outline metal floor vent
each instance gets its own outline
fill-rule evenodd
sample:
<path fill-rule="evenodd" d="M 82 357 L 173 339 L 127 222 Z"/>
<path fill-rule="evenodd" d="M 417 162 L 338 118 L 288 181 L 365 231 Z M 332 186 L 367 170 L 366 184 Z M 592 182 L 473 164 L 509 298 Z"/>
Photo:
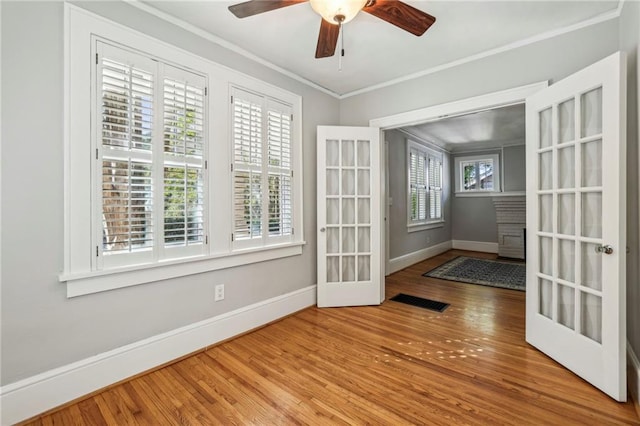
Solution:
<path fill-rule="evenodd" d="M 401 293 L 389 299 L 390 300 L 435 311 L 439 312 L 443 312 L 446 308 L 450 306 L 449 304 L 406 294 Z"/>

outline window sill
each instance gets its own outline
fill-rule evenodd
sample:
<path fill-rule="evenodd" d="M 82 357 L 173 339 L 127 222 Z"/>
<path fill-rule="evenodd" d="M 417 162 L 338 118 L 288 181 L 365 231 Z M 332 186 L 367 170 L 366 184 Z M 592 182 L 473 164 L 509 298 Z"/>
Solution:
<path fill-rule="evenodd" d="M 487 197 L 500 196 L 498 195 L 502 193 L 499 191 L 470 191 L 466 192 L 455 192 L 455 196 L 458 197 Z"/>
<path fill-rule="evenodd" d="M 303 241 L 273 246 L 239 250 L 229 253 L 200 256 L 186 259 L 174 260 L 148 265 L 134 266 L 103 271 L 69 274 L 60 274 L 59 281 L 67 283 L 67 297 L 70 298 L 115 289 L 207 272 L 260 262 L 298 255 L 302 254 L 302 247 L 307 243 Z"/>
<path fill-rule="evenodd" d="M 455 195 L 457 197 L 497 197 L 518 196 L 526 196 L 526 191 L 477 191 L 475 192 L 456 192 Z"/>
<path fill-rule="evenodd" d="M 440 228 L 444 227 L 445 222 L 443 221 L 437 221 L 439 222 L 435 222 L 416 224 L 411 224 L 407 226 L 407 232 L 411 233 L 413 232 L 417 232 L 431 229 Z"/>

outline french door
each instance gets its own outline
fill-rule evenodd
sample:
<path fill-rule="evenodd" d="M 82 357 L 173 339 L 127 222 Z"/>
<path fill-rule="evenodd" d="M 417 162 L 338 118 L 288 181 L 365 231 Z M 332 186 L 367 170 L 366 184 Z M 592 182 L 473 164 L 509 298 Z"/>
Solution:
<path fill-rule="evenodd" d="M 380 241 L 380 153 L 378 128 L 362 127 L 319 126 L 317 132 L 317 234 L 318 268 L 317 291 L 319 307 L 370 305 L 380 304 L 384 297 Z"/>
<path fill-rule="evenodd" d="M 626 401 L 626 369 L 625 356 L 626 334 L 625 296 L 626 218 L 626 143 L 625 136 L 626 98 L 626 61 L 623 53 L 617 53 L 558 82 L 528 98 L 526 102 L 527 140 L 526 158 L 527 170 L 527 254 L 526 340 L 539 349 L 618 401 Z"/>

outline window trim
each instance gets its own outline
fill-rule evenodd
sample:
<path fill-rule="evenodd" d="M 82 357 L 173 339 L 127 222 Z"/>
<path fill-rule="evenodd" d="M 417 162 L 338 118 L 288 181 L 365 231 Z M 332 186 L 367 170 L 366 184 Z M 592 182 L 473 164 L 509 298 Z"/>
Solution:
<path fill-rule="evenodd" d="M 302 155 L 302 100 L 301 96 L 261 81 L 94 14 L 76 6 L 65 3 L 64 8 L 64 164 L 64 264 L 58 280 L 67 284 L 67 297 L 71 297 L 167 279 L 301 254 L 305 244 L 303 232 Z M 232 250 L 230 209 L 215 209 L 212 202 L 207 216 L 209 224 L 209 246 L 202 255 L 158 261 L 141 265 L 128 265 L 99 271 L 94 264 L 95 240 L 93 226 L 92 187 L 95 180 L 90 178 L 95 171 L 88 158 L 95 158 L 93 148 L 89 142 L 95 127 L 95 107 L 91 102 L 91 94 L 96 90 L 91 70 L 93 61 L 86 60 L 94 53 L 93 35 L 134 51 L 142 51 L 144 55 L 159 58 L 164 62 L 208 76 L 209 80 L 207 100 L 210 147 L 205 156 L 209 171 L 207 199 L 231 204 L 230 187 L 230 155 L 224 143 L 229 137 L 228 123 L 230 119 L 228 109 L 229 89 L 231 85 L 240 86 L 292 105 L 294 117 L 292 140 L 292 169 L 294 170 L 293 225 L 296 230 L 293 241 L 250 249 Z"/>
<path fill-rule="evenodd" d="M 407 232 L 415 232 L 442 227 L 444 226 L 445 220 L 444 207 L 443 203 L 444 199 L 444 181 L 445 177 L 444 166 L 444 153 L 433 149 L 411 139 L 406 139 L 406 168 L 407 172 L 406 189 L 407 200 L 406 204 L 407 210 Z M 414 220 L 411 219 L 411 164 L 410 159 L 412 150 L 413 150 L 425 155 L 427 159 L 426 173 L 428 178 L 428 161 L 429 157 L 434 157 L 440 161 L 442 165 L 441 185 L 441 217 L 436 219 Z M 427 185 L 426 198 L 427 205 L 425 206 L 427 214 L 429 214 L 429 199 L 430 185 Z"/>
<path fill-rule="evenodd" d="M 501 192 L 501 172 L 500 155 L 496 153 L 491 154 L 455 157 L 454 162 L 455 190 L 455 197 L 476 197 L 491 196 Z M 494 187 L 492 190 L 476 189 L 465 190 L 463 187 L 463 181 L 461 165 L 464 162 L 474 162 L 481 161 L 484 160 L 492 160 L 493 164 Z"/>

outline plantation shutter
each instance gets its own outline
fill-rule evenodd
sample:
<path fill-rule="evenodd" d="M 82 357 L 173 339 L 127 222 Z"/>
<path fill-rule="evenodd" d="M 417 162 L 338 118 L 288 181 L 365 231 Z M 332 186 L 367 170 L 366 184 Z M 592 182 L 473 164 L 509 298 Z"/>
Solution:
<path fill-rule="evenodd" d="M 205 94 L 206 80 L 203 76 L 165 64 L 142 55 L 98 41 L 98 52 L 96 95 L 99 127 L 97 160 L 100 164 L 97 173 L 102 190 L 96 200 L 99 228 L 97 256 L 102 254 L 98 266 L 107 268 L 187 256 L 203 253 L 206 235 L 205 212 L 205 123 L 206 109 Z"/>
<path fill-rule="evenodd" d="M 290 239 L 293 234 L 292 171 L 292 107 L 275 100 L 239 89 L 232 89 L 232 134 L 233 156 L 232 174 L 233 188 L 233 239 L 237 246 L 254 246 L 267 244 L 279 239 Z"/>
<path fill-rule="evenodd" d="M 292 114 L 291 107 L 272 101 L 268 101 L 267 116 L 268 175 L 269 204 L 268 213 L 268 231 L 270 237 L 292 235 L 292 170 L 291 166 L 292 150 L 292 135 L 291 130 Z"/>
<path fill-rule="evenodd" d="M 154 97 L 154 88 L 157 83 L 156 64 L 148 58 L 100 43 L 99 52 L 97 95 L 100 111 L 99 145 L 101 166 L 101 191 L 100 195 L 101 215 L 101 250 L 104 255 L 130 253 L 149 253 L 154 243 L 155 230 L 153 225 L 154 205 L 153 155 Z"/>
<path fill-rule="evenodd" d="M 232 129 L 233 151 L 233 234 L 235 241 L 248 240 L 262 237 L 262 221 L 263 189 L 262 174 L 263 152 L 263 98 L 245 91 L 234 89 L 233 94 L 232 114 L 233 118 Z"/>
<path fill-rule="evenodd" d="M 410 179 L 410 192 L 411 211 L 410 220 L 413 221 L 424 221 L 426 218 L 427 186 L 427 157 L 421 152 L 414 149 L 410 149 L 410 173 L 409 171 Z"/>
<path fill-rule="evenodd" d="M 442 219 L 442 186 L 443 162 L 441 157 L 429 156 L 429 165 L 428 169 L 429 173 L 429 220 Z"/>
<path fill-rule="evenodd" d="M 201 247 L 205 240 L 204 221 L 205 154 L 204 143 L 205 89 L 206 82 L 204 77 L 166 65 L 163 69 L 163 170 L 164 214 L 164 243 L 166 248 L 196 246 Z"/>

